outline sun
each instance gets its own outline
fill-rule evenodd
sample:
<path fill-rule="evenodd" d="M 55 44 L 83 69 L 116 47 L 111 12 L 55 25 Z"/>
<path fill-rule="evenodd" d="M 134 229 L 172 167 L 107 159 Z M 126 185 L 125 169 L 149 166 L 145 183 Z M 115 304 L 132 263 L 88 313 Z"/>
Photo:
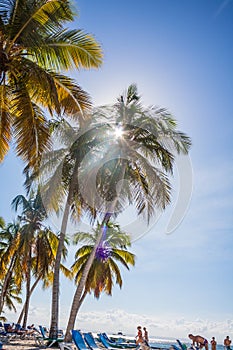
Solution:
<path fill-rule="evenodd" d="M 119 126 L 117 126 L 114 128 L 114 132 L 115 138 L 118 138 L 116 139 L 121 138 L 122 138 L 122 137 L 124 133 L 124 132 L 121 126 L 117 125 Z"/>

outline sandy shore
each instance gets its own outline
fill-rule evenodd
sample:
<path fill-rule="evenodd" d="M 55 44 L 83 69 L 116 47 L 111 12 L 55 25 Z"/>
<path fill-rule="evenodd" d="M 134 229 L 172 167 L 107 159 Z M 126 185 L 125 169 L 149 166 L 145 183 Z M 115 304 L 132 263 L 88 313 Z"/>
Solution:
<path fill-rule="evenodd" d="M 6 343 L 3 342 L 3 350 L 32 350 L 47 349 L 51 349 L 45 346 L 37 346 L 34 339 L 30 340 L 11 339 Z M 53 347 L 52 349 L 59 349 L 58 347 Z"/>

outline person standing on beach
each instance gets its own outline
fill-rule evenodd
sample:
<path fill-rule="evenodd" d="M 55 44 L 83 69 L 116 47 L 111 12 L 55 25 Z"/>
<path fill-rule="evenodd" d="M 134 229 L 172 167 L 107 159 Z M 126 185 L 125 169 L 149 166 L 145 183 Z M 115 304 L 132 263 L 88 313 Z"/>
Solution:
<path fill-rule="evenodd" d="M 141 326 L 138 326 L 137 329 L 136 344 L 138 345 L 142 343 L 143 343 L 143 337 L 142 333 Z"/>
<path fill-rule="evenodd" d="M 213 338 L 212 336 L 211 345 L 211 350 L 216 350 L 217 343 L 214 336 Z"/>
<path fill-rule="evenodd" d="M 195 345 L 201 349 L 204 347 L 205 347 L 205 350 L 208 350 L 208 340 L 203 337 L 199 335 L 193 336 L 195 335 L 189 334 L 188 336 L 192 341 L 192 343 L 195 347 Z"/>
<path fill-rule="evenodd" d="M 137 329 L 136 342 L 137 348 L 142 347 L 143 349 L 144 345 L 144 341 L 142 331 L 141 326 L 138 326 Z"/>
<path fill-rule="evenodd" d="M 148 332 L 146 328 L 147 327 L 143 327 L 144 335 L 144 340 L 146 345 L 149 346 L 149 343 Z"/>
<path fill-rule="evenodd" d="M 229 336 L 225 336 L 227 337 L 224 339 L 224 346 L 226 350 L 231 350 L 230 344 L 231 346 L 231 339 L 230 341 Z"/>

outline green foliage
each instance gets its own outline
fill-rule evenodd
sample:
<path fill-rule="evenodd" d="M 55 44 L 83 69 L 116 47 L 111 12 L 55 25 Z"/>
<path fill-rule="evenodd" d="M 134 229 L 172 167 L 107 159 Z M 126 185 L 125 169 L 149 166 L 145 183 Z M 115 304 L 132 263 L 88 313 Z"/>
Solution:
<path fill-rule="evenodd" d="M 127 249 L 131 244 L 129 235 L 128 235 L 120 229 L 119 225 L 109 222 L 107 226 L 105 241 L 111 249 L 111 254 L 109 258 L 103 261 L 95 257 L 87 277 L 84 294 L 93 292 L 96 298 L 100 297 L 101 292 L 105 292 L 106 294 L 111 295 L 114 282 L 122 288 L 122 279 L 118 263 L 129 269 L 129 265 L 135 266 L 135 255 L 129 252 Z M 75 255 L 76 260 L 72 266 L 72 270 L 75 276 L 76 283 L 79 283 L 81 278 L 87 261 L 94 247 L 95 243 L 98 238 L 99 232 L 101 230 L 101 226 L 99 223 L 96 228 L 92 233 L 80 232 L 74 235 L 74 242 L 75 244 L 83 242 L 88 244 L 81 246 L 77 251 Z"/>
<path fill-rule="evenodd" d="M 6 0 L 0 6 L 0 135 L 0 161 L 2 161 L 9 149 L 12 135 L 16 144 L 17 155 L 21 157 L 26 164 L 25 173 L 29 170 L 38 168 L 42 154 L 50 149 L 50 130 L 47 111 L 55 118 L 60 118 L 63 113 L 77 122 L 84 117 L 84 111 L 89 108 L 91 104 L 89 95 L 73 80 L 60 73 L 72 69 L 89 68 L 98 68 L 102 61 L 102 52 L 99 44 L 95 41 L 94 37 L 78 29 L 68 29 L 64 26 L 74 20 L 75 15 L 69 0 L 34 0 L 16 1 Z"/>

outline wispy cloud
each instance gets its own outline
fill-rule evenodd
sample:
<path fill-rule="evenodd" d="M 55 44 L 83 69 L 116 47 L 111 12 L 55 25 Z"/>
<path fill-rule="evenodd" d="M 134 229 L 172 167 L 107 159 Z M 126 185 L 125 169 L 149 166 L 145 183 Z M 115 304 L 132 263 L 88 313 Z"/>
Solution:
<path fill-rule="evenodd" d="M 165 337 L 167 336 L 177 338 L 175 337 L 187 338 L 187 336 L 190 332 L 202 334 L 209 338 L 215 335 L 220 344 L 225 334 L 232 332 L 233 328 L 233 320 L 215 321 L 204 319 L 198 319 L 190 320 L 177 316 L 173 316 L 166 318 L 162 318 L 159 316 L 155 317 L 141 314 L 128 313 L 120 309 L 116 309 L 105 312 L 96 312 L 80 313 L 77 322 L 78 327 L 82 329 L 86 329 L 90 331 L 97 331 L 104 330 L 110 332 L 117 332 L 119 329 L 128 334 L 136 334 L 136 328 L 138 324 L 147 326 L 151 337 Z"/>
<path fill-rule="evenodd" d="M 214 15 L 214 19 L 215 18 L 220 15 L 220 14 L 227 6 L 232 0 L 225 0 L 225 2 L 224 0 L 218 8 Z"/>
<path fill-rule="evenodd" d="M 172 314 L 170 315 L 160 315 L 154 316 L 143 314 L 129 313 L 121 309 L 110 309 L 107 311 L 102 311 L 82 312 L 79 313 L 76 321 L 76 327 L 84 331 L 89 331 L 96 332 L 105 331 L 109 333 L 115 333 L 120 330 L 129 335 L 134 336 L 136 333 L 136 329 L 137 325 L 147 326 L 149 331 L 151 340 L 154 338 L 158 339 L 160 337 L 170 337 L 175 339 L 179 337 L 187 340 L 187 336 L 190 332 L 202 334 L 208 338 L 215 336 L 220 345 L 225 334 L 233 332 L 233 320 L 228 319 L 226 314 L 225 316 L 225 320 L 214 320 L 197 318 L 195 319 L 187 319 L 179 315 Z M 48 326 L 49 324 L 49 310 L 46 308 L 36 306 L 32 306 L 30 309 L 29 319 L 30 323 L 41 324 Z M 67 321 L 67 310 L 63 311 L 60 316 L 60 323 L 61 327 L 65 328 Z M 15 321 L 12 317 L 12 313 L 6 313 L 6 317 L 11 321 Z"/>

